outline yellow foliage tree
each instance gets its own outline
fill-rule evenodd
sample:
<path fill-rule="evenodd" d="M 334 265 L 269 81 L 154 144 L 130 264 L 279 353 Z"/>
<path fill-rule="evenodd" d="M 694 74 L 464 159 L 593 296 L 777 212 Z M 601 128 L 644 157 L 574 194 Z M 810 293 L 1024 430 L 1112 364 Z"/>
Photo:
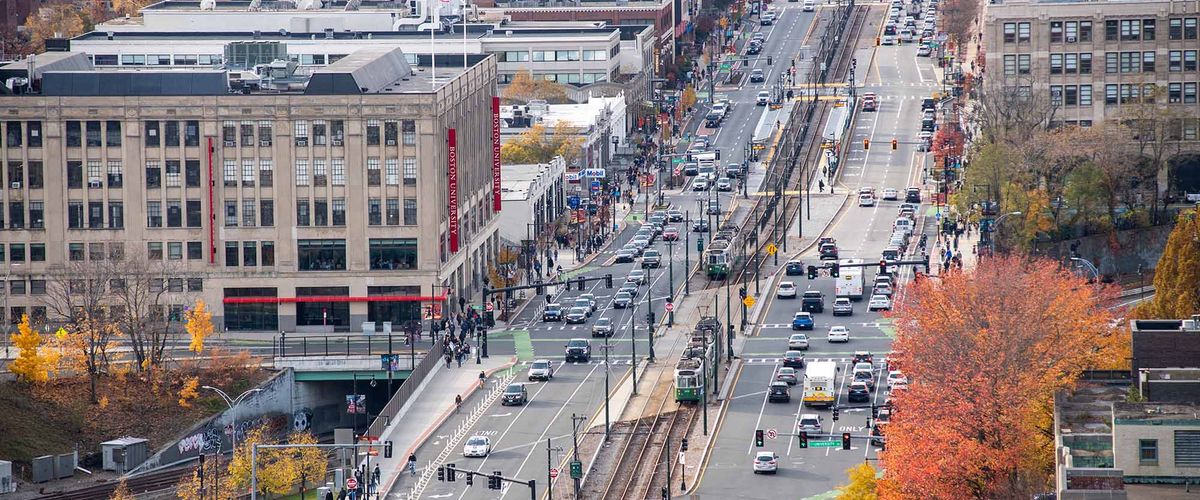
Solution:
<path fill-rule="evenodd" d="M 259 494 L 287 495 L 296 488 L 302 480 L 309 482 L 323 482 L 328 461 L 324 452 L 317 448 L 288 448 L 284 449 L 260 449 L 257 455 L 257 476 Z M 261 426 L 249 430 L 239 444 L 229 465 L 228 472 L 229 481 L 237 491 L 245 491 L 250 487 L 252 456 L 252 444 L 274 444 L 266 428 Z M 293 433 L 288 437 L 287 444 L 317 444 L 316 438 L 309 433 Z"/>
<path fill-rule="evenodd" d="M 117 14 L 135 17 L 140 16 L 140 10 L 146 6 L 154 2 L 156 0 L 113 0 L 112 3 L 113 9 Z"/>
<path fill-rule="evenodd" d="M 527 103 L 531 100 L 538 99 L 544 100 L 550 103 L 561 103 L 567 101 L 565 87 L 559 83 L 539 78 L 535 79 L 530 71 L 520 71 L 514 75 L 512 80 L 502 92 L 501 97 L 508 103 Z"/>
<path fill-rule="evenodd" d="M 1200 289 L 1196 288 L 1200 280 L 1200 217 L 1195 209 L 1180 213 L 1175 227 L 1169 237 L 1163 253 L 1156 267 L 1154 280 L 1155 294 L 1150 300 L 1142 303 L 1134 311 L 1134 316 L 1141 318 L 1174 319 L 1187 318 L 1200 312 Z"/>
<path fill-rule="evenodd" d="M 867 463 L 862 463 L 847 470 L 849 484 L 841 488 L 837 500 L 875 500 L 879 498 L 877 491 L 877 472 L 872 466 Z"/>
<path fill-rule="evenodd" d="M 64 37 L 71 38 L 82 34 L 85 30 L 85 22 L 78 5 L 71 3 L 58 3 L 42 7 L 29 15 L 24 24 L 29 38 L 29 47 L 33 53 L 42 53 L 45 49 L 45 43 L 47 39 Z"/>
<path fill-rule="evenodd" d="M 49 373 L 56 367 L 59 357 L 56 352 L 42 349 L 43 340 L 41 335 L 30 326 L 28 315 L 22 315 L 18 328 L 18 332 L 11 335 L 12 345 L 18 349 L 18 357 L 9 364 L 9 370 L 17 376 L 19 380 L 36 383 L 43 383 L 49 380 Z"/>
<path fill-rule="evenodd" d="M 499 288 L 513 286 L 519 283 L 522 273 L 517 269 L 519 253 L 517 250 L 506 247 L 502 247 L 497 258 L 494 262 L 488 265 L 488 278 L 492 287 Z"/>
<path fill-rule="evenodd" d="M 681 98 L 683 106 L 686 108 L 690 108 L 694 106 L 697 101 L 697 97 L 695 89 L 692 85 L 688 85 L 684 90 Z"/>
<path fill-rule="evenodd" d="M 135 500 L 136 497 L 132 494 L 124 478 L 122 478 L 119 483 L 118 487 L 114 490 L 113 494 L 109 498 L 109 500 Z"/>
<path fill-rule="evenodd" d="M 562 156 L 568 164 L 575 163 L 580 157 L 584 139 L 570 130 L 570 125 L 564 122 L 559 122 L 554 126 L 553 134 L 548 137 L 545 124 L 535 124 L 516 138 L 503 144 L 501 150 L 502 162 L 510 164 L 522 164 L 545 163 L 550 161 L 556 156 Z"/>
<path fill-rule="evenodd" d="M 198 390 L 199 382 L 198 378 L 193 376 L 187 379 L 179 392 L 178 404 L 182 407 L 187 408 L 191 408 L 191 402 L 199 396 Z"/>
<path fill-rule="evenodd" d="M 188 349 L 198 354 L 203 351 L 205 340 L 213 334 L 214 328 L 212 322 L 212 314 L 207 308 L 203 300 L 198 299 L 193 308 L 185 313 L 185 328 L 189 335 L 190 341 Z"/>

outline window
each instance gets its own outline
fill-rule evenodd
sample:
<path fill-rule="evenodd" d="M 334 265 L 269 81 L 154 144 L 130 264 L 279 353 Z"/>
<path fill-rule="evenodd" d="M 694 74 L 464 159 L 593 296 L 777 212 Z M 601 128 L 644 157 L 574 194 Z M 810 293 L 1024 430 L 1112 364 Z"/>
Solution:
<path fill-rule="evenodd" d="M 1170 40 L 1182 40 L 1183 36 L 1183 18 L 1173 18 L 1169 20 L 1168 29 L 1168 36 Z"/>
<path fill-rule="evenodd" d="M 344 120 L 333 120 L 331 123 L 331 130 L 330 130 L 332 145 L 336 146 L 340 146 L 344 144 Z"/>
<path fill-rule="evenodd" d="M 200 160 L 184 160 L 185 169 L 184 174 L 186 187 L 200 187 L 201 177 Z M 169 171 L 171 161 L 168 159 L 168 169 Z M 176 164 L 176 169 L 179 167 Z"/>
<path fill-rule="evenodd" d="M 87 174 L 89 187 L 94 188 L 98 188 L 102 186 L 101 168 L 101 164 L 99 160 L 87 160 Z"/>
<path fill-rule="evenodd" d="M 226 187 L 237 187 L 237 165 L 236 160 L 230 159 L 226 159 L 223 163 L 223 185 Z"/>
<path fill-rule="evenodd" d="M 1153 51 L 1144 51 L 1142 54 L 1142 71 L 1151 73 L 1155 72 L 1155 57 L 1156 53 Z"/>
<path fill-rule="evenodd" d="M 1156 19 L 1143 19 L 1141 28 L 1142 30 L 1142 40 L 1148 41 L 1152 41 L 1156 39 Z"/>
<path fill-rule="evenodd" d="M 332 226 L 346 226 L 346 215 L 345 198 L 336 198 L 332 200 Z"/>
<path fill-rule="evenodd" d="M 202 226 L 201 200 L 196 199 L 190 199 L 185 202 L 186 212 L 186 225 L 190 228 L 198 228 Z"/>
<path fill-rule="evenodd" d="M 225 121 L 222 125 L 222 137 L 224 146 L 232 148 L 237 145 L 236 138 L 237 132 L 236 123 L 232 121 Z"/>
<path fill-rule="evenodd" d="M 1079 26 L 1079 42 L 1092 42 L 1092 21 L 1080 21 Z"/>
<path fill-rule="evenodd" d="M 297 215 L 296 217 L 298 226 L 310 226 L 310 207 L 309 200 L 297 200 Z"/>
<path fill-rule="evenodd" d="M 1184 90 L 1183 102 L 1187 104 L 1193 104 L 1197 102 L 1197 82 L 1189 82 L 1183 84 Z"/>
<path fill-rule="evenodd" d="M 1018 27 L 1017 42 L 1029 42 L 1031 35 L 1031 23 L 1027 22 L 1018 22 Z"/>
<path fill-rule="evenodd" d="M 199 122 L 195 120 L 189 120 L 185 122 L 184 135 L 184 145 L 188 147 L 199 147 Z"/>
<path fill-rule="evenodd" d="M 326 145 L 327 141 L 327 126 L 324 120 L 314 120 L 312 126 L 313 145 L 318 146 Z"/>
<path fill-rule="evenodd" d="M 88 229 L 101 229 L 104 227 L 103 220 L 104 211 L 103 202 L 97 201 L 88 201 Z"/>
<path fill-rule="evenodd" d="M 255 161 L 252 159 L 242 159 L 242 178 L 241 182 L 243 187 L 252 187 L 255 185 L 256 171 Z"/>
<path fill-rule="evenodd" d="M 1050 43 L 1061 43 L 1063 40 L 1063 21 L 1051 21 L 1050 24 Z"/>
<path fill-rule="evenodd" d="M 309 186 L 308 160 L 302 159 L 297 159 L 295 165 L 295 177 L 297 186 Z"/>
<path fill-rule="evenodd" d="M 29 213 L 30 229 L 44 229 L 44 201 L 29 201 Z"/>
<path fill-rule="evenodd" d="M 1170 83 L 1168 86 L 1168 103 L 1180 103 L 1182 100 L 1182 83 Z"/>
<path fill-rule="evenodd" d="M 416 146 L 416 126 L 415 121 L 411 120 L 402 120 L 403 144 L 407 146 Z"/>
<path fill-rule="evenodd" d="M 410 226 L 417 225 L 417 200 L 414 198 L 404 198 L 404 225 L 408 225 Z"/>
<path fill-rule="evenodd" d="M 85 123 L 86 139 L 86 147 L 100 147 L 102 143 L 101 132 L 102 123 L 99 121 L 88 121 Z"/>
<path fill-rule="evenodd" d="M 167 258 L 170 260 L 182 260 L 183 256 L 183 242 L 167 242 Z"/>
<path fill-rule="evenodd" d="M 159 161 L 146 161 L 145 173 L 146 185 L 147 189 L 156 188 L 161 187 L 161 169 Z"/>
<path fill-rule="evenodd" d="M 20 148 L 23 142 L 23 129 L 21 121 L 9 121 L 5 123 L 5 145 L 10 148 Z"/>
<path fill-rule="evenodd" d="M 1016 75 L 1016 55 L 1003 55 L 1003 71 L 1005 75 Z"/>
<path fill-rule="evenodd" d="M 273 242 L 269 241 L 260 241 L 261 251 L 261 265 L 267 267 L 271 267 L 275 265 L 275 255 Z"/>
<path fill-rule="evenodd" d="M 170 147 L 176 147 L 180 146 L 180 129 L 179 122 L 174 120 L 164 121 L 164 134 L 165 146 Z"/>
<path fill-rule="evenodd" d="M 1118 64 L 1119 58 L 1119 53 L 1113 52 L 1105 52 L 1105 73 L 1117 73 L 1119 68 Z"/>
<path fill-rule="evenodd" d="M 1198 37 L 1198 18 L 1185 18 L 1183 26 L 1183 39 L 1188 40 L 1196 40 Z"/>
<path fill-rule="evenodd" d="M 1156 439 L 1139 439 L 1139 463 L 1142 465 L 1158 465 L 1158 444 Z"/>
<path fill-rule="evenodd" d="M 203 292 L 203 278 L 187 278 L 186 282 L 187 284 L 187 292 Z"/>
<path fill-rule="evenodd" d="M 227 241 L 225 244 L 225 263 L 226 267 L 237 267 L 239 263 L 239 246 L 238 242 L 232 241 Z"/>
<path fill-rule="evenodd" d="M 110 120 L 105 123 L 106 141 L 106 146 L 111 147 L 117 147 L 121 146 L 121 121 Z"/>
<path fill-rule="evenodd" d="M 1049 87 L 1050 93 L 1050 101 L 1052 105 L 1063 105 L 1063 87 L 1059 85 L 1052 85 Z"/>
<path fill-rule="evenodd" d="M 1139 62 L 1141 58 L 1141 54 L 1138 52 L 1120 52 L 1120 69 L 1121 73 L 1133 73 L 1138 71 L 1140 67 Z"/>
<path fill-rule="evenodd" d="M 10 262 L 25 262 L 26 258 L 25 244 L 10 244 L 9 247 Z M 0 252 L 2 252 L 1 248 Z"/>
<path fill-rule="evenodd" d="M 377 119 L 367 120 L 366 131 L 367 146 L 376 146 L 380 145 L 381 134 L 380 131 L 380 123 Z"/>
<path fill-rule="evenodd" d="M 506 51 L 502 53 L 503 61 L 506 62 L 527 62 L 530 60 L 530 56 L 529 52 L 525 51 Z"/>
<path fill-rule="evenodd" d="M 1184 52 L 1184 71 L 1193 72 L 1198 70 L 1197 62 L 1198 50 L 1188 50 Z M 35 187 L 34 182 L 31 177 L 30 183 L 31 187 Z M 32 166 L 33 162 L 31 162 L 31 175 L 32 177 Z M 40 176 L 40 167 L 38 170 Z M 38 185 L 40 188 L 40 181 Z"/>
<path fill-rule="evenodd" d="M 373 226 L 378 226 L 382 224 L 382 211 L 381 200 L 378 198 L 370 198 L 368 201 L 368 225 Z"/>
<path fill-rule="evenodd" d="M 326 186 L 328 180 L 326 171 L 325 160 L 323 159 L 312 159 L 313 173 L 313 186 Z"/>
<path fill-rule="evenodd" d="M 142 55 L 121 55 L 121 65 L 126 66 L 144 66 L 146 61 L 145 55 Z"/>
<path fill-rule="evenodd" d="M 393 146 L 397 144 L 398 132 L 398 123 L 394 120 L 386 120 L 384 123 L 384 133 L 385 145 L 389 146 Z"/>
<path fill-rule="evenodd" d="M 403 161 L 405 185 L 415 185 L 417 182 L 417 172 L 416 157 L 405 157 Z"/>
<path fill-rule="evenodd" d="M 84 224 L 84 207 L 83 202 L 77 201 L 70 201 L 68 204 L 68 229 L 82 229 Z"/>
<path fill-rule="evenodd" d="M 119 201 L 110 201 L 108 206 L 109 224 L 109 229 L 123 229 L 124 225 L 123 218 L 123 202 Z"/>
<path fill-rule="evenodd" d="M 159 201 L 147 201 L 147 227 L 152 228 L 160 228 L 163 224 L 161 202 Z"/>
<path fill-rule="evenodd" d="M 387 225 L 399 225 L 400 217 L 400 199 L 390 198 L 386 200 L 387 216 Z"/>
<path fill-rule="evenodd" d="M 1141 20 L 1119 20 L 1120 30 L 1120 39 L 1123 41 L 1137 41 L 1141 39 Z"/>
<path fill-rule="evenodd" d="M 30 295 L 46 295 L 47 291 L 47 284 L 46 280 L 40 280 L 30 279 Z M 34 308 L 34 316 L 38 316 L 37 308 Z M 45 314 L 43 309 L 41 315 L 44 319 Z"/>
<path fill-rule="evenodd" d="M 303 120 L 294 122 L 294 140 L 296 146 L 308 146 L 308 122 Z"/>
<path fill-rule="evenodd" d="M 68 257 L 70 261 L 83 261 L 85 258 L 84 247 L 83 243 L 68 243 Z"/>
<path fill-rule="evenodd" d="M 388 158 L 386 161 L 386 181 L 387 185 L 399 185 L 399 163 L 397 159 L 393 158 Z"/>
<path fill-rule="evenodd" d="M 1114 105 L 1118 103 L 1118 86 L 1114 84 L 1107 84 L 1105 87 L 1105 103 L 1109 105 Z"/>
<path fill-rule="evenodd" d="M 179 200 L 167 200 L 166 207 L 167 227 L 175 228 L 182 227 L 182 221 L 183 217 L 181 204 Z"/>
<path fill-rule="evenodd" d="M 66 137 L 65 141 L 67 147 L 80 147 L 82 139 L 81 122 L 79 121 L 66 121 Z"/>
<path fill-rule="evenodd" d="M 1065 41 L 1068 43 L 1076 43 L 1078 40 L 1078 21 L 1067 21 L 1065 24 Z"/>
<path fill-rule="evenodd" d="M 1080 67 L 1080 74 L 1092 74 L 1092 60 L 1093 58 L 1091 53 L 1079 53 Z"/>
<path fill-rule="evenodd" d="M 379 186 L 381 182 L 380 162 L 378 157 L 369 157 L 366 162 L 367 166 L 368 182 L 368 186 Z"/>
<path fill-rule="evenodd" d="M 244 267 L 257 267 L 257 242 L 253 241 L 244 241 L 242 248 L 243 260 L 242 262 Z"/>
<path fill-rule="evenodd" d="M 202 243 L 198 241 L 189 241 L 186 246 L 187 250 L 187 256 L 188 260 L 199 260 L 203 259 Z"/>
<path fill-rule="evenodd" d="M 163 260 L 163 244 L 160 242 L 147 242 L 147 256 L 149 260 Z"/>
<path fill-rule="evenodd" d="M 1019 54 L 1018 57 L 1018 74 L 1030 74 L 1031 70 L 1031 55 L 1027 54 Z"/>
<path fill-rule="evenodd" d="M 27 145 L 31 148 L 42 148 L 42 136 L 41 121 L 27 121 Z"/>
<path fill-rule="evenodd" d="M 120 261 L 124 259 L 124 254 L 125 242 L 110 242 L 108 245 L 108 250 L 109 260 Z"/>
<path fill-rule="evenodd" d="M 246 147 L 250 147 L 255 145 L 255 126 L 253 122 L 249 121 L 244 121 L 239 125 L 240 145 Z"/>
<path fill-rule="evenodd" d="M 1084 106 L 1092 106 L 1092 85 L 1079 85 L 1079 105 Z"/>
<path fill-rule="evenodd" d="M 273 186 L 273 164 L 271 159 L 261 159 L 259 162 L 259 182 L 262 187 L 269 187 Z"/>
<path fill-rule="evenodd" d="M 274 209 L 273 200 L 269 199 L 264 199 L 259 202 L 260 210 L 261 226 L 266 227 L 273 227 L 274 223 Z"/>
<path fill-rule="evenodd" d="M 299 271 L 313 271 L 346 270 L 346 244 L 344 239 L 301 239 L 297 241 Z"/>
<path fill-rule="evenodd" d="M 1105 20 L 1105 41 L 1114 41 L 1118 40 L 1119 36 L 1120 28 L 1120 22 L 1117 20 Z"/>
<path fill-rule="evenodd" d="M 225 209 L 224 210 L 225 217 L 224 224 L 227 227 L 235 227 L 238 225 L 237 210 L 237 202 L 234 200 L 226 200 L 224 204 Z"/>
<path fill-rule="evenodd" d="M 273 126 L 271 121 L 258 121 L 258 126 L 259 146 L 268 147 L 273 144 Z"/>
<path fill-rule="evenodd" d="M 45 249 L 45 243 L 31 243 L 30 246 L 30 262 L 44 262 L 46 258 Z"/>
<path fill-rule="evenodd" d="M 251 199 L 247 199 L 242 201 L 242 227 L 254 227 L 257 222 L 257 204 L 255 200 Z"/>
<path fill-rule="evenodd" d="M 1049 57 L 1050 74 L 1063 74 L 1063 54 L 1051 53 Z"/>
<path fill-rule="evenodd" d="M 1073 53 L 1064 54 L 1064 73 L 1069 74 L 1074 74 L 1078 73 L 1078 54 Z"/>
<path fill-rule="evenodd" d="M 345 164 L 343 158 L 334 158 L 331 160 L 332 174 L 332 185 L 337 186 L 344 186 L 346 182 L 345 173 Z"/>
<path fill-rule="evenodd" d="M 23 184 L 24 176 L 24 164 L 20 161 L 8 161 L 8 180 L 19 187 Z"/>
<path fill-rule="evenodd" d="M 28 174 L 28 187 L 31 189 L 43 189 L 43 165 L 42 161 L 35 161 L 31 160 L 29 163 Z"/>
<path fill-rule="evenodd" d="M 20 201 L 14 201 L 9 203 L 10 228 L 15 229 L 23 229 L 25 224 L 24 202 Z"/>
<path fill-rule="evenodd" d="M 369 239 L 370 269 L 375 270 L 416 269 L 418 265 L 417 240 L 408 238 L 402 239 Z"/>
<path fill-rule="evenodd" d="M 121 162 L 118 160 L 109 160 L 107 166 L 107 184 L 109 188 L 119 188 L 123 186 L 123 171 Z"/>
<path fill-rule="evenodd" d="M 314 216 L 313 218 L 314 226 L 328 226 L 328 202 L 325 200 L 314 200 L 313 207 Z"/>
<path fill-rule="evenodd" d="M 168 292 L 177 293 L 183 292 L 184 286 L 184 282 L 183 278 L 168 278 L 167 283 L 168 284 L 167 288 Z M 171 319 L 178 321 L 182 316 L 182 310 L 177 310 L 177 308 L 182 308 L 182 306 L 172 305 L 171 308 Z"/>
<path fill-rule="evenodd" d="M 1079 104 L 1078 97 L 1078 86 L 1074 85 L 1068 85 L 1063 87 L 1063 104 L 1069 106 L 1076 106 Z"/>
<path fill-rule="evenodd" d="M 1173 72 L 1181 72 L 1183 67 L 1182 62 L 1183 55 L 1182 51 L 1173 50 L 1168 52 L 1168 71 Z"/>

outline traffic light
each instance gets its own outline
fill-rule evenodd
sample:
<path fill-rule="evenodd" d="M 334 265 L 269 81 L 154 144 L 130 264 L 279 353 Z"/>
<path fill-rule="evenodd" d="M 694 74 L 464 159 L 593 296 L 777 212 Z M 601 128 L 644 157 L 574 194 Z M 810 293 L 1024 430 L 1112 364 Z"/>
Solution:
<path fill-rule="evenodd" d="M 840 271 L 840 264 L 837 262 L 833 262 L 831 268 L 831 276 L 835 278 L 839 277 Z"/>
<path fill-rule="evenodd" d="M 927 254 L 923 256 L 923 262 L 925 273 L 929 273 L 930 271 L 930 262 L 929 255 Z"/>
<path fill-rule="evenodd" d="M 721 151 L 718 147 L 718 149 L 715 149 L 715 160 L 720 161 L 721 159 Z"/>
<path fill-rule="evenodd" d="M 871 140 L 863 138 L 863 146 L 864 150 L 869 150 L 870 141 Z"/>
<path fill-rule="evenodd" d="M 613 278 L 612 274 L 609 274 L 605 275 L 605 285 L 607 289 L 611 289 L 613 286 Z"/>
<path fill-rule="evenodd" d="M 703 250 L 703 243 L 704 239 L 700 238 L 696 240 L 696 246 L 697 252 L 702 252 Z"/>
<path fill-rule="evenodd" d="M 836 422 L 839 418 L 839 408 L 835 405 L 832 411 L 832 420 Z"/>
<path fill-rule="evenodd" d="M 767 65 L 770 66 L 773 64 L 773 58 L 772 56 L 768 56 L 767 59 Z"/>
<path fill-rule="evenodd" d="M 817 278 L 818 274 L 817 268 L 813 265 L 807 266 L 807 271 L 808 279 L 812 280 Z"/>
<path fill-rule="evenodd" d="M 577 278 L 577 283 L 578 289 L 579 291 L 583 291 L 585 286 L 585 277 L 581 276 Z"/>
<path fill-rule="evenodd" d="M 897 150 L 898 148 L 898 140 L 894 138 L 891 141 L 891 149 L 893 150 Z"/>
<path fill-rule="evenodd" d="M 847 432 L 842 434 L 842 450 L 851 450 L 851 434 Z"/>
<path fill-rule="evenodd" d="M 683 438 L 681 444 L 681 451 L 687 452 L 688 448 L 688 442 L 687 438 Z"/>
<path fill-rule="evenodd" d="M 646 314 L 646 318 L 648 323 L 650 324 L 654 324 L 656 319 L 654 311 L 648 311 Z"/>
<path fill-rule="evenodd" d="M 878 417 L 878 407 L 874 405 L 872 405 L 871 412 L 871 417 L 877 419 Z"/>
<path fill-rule="evenodd" d="M 440 481 L 445 481 L 446 477 L 446 471 L 445 466 L 438 466 L 437 471 L 437 480 Z"/>
<path fill-rule="evenodd" d="M 466 475 L 465 479 L 467 487 L 468 486 L 473 486 L 473 478 L 474 474 L 468 472 Z"/>
<path fill-rule="evenodd" d="M 881 260 L 879 264 L 879 274 L 887 274 L 887 265 L 886 260 Z"/>
<path fill-rule="evenodd" d="M 393 451 L 393 444 L 391 440 L 384 441 L 384 458 L 391 458 Z"/>
<path fill-rule="evenodd" d="M 760 448 L 764 446 L 764 431 L 760 429 L 755 431 L 755 446 Z"/>
<path fill-rule="evenodd" d="M 799 448 L 804 449 L 808 448 L 808 435 L 806 431 L 802 431 L 799 433 L 798 442 Z"/>
<path fill-rule="evenodd" d="M 489 478 L 489 489 L 494 489 L 498 490 L 501 489 L 502 480 L 501 482 L 502 471 L 493 471 L 493 474 Z"/>
<path fill-rule="evenodd" d="M 447 482 L 456 482 L 456 477 L 455 464 L 452 463 L 447 465 L 446 470 Z"/>
<path fill-rule="evenodd" d="M 747 295 L 747 292 L 746 287 L 743 286 L 739 288 L 739 293 L 740 297 L 744 299 Z"/>
<path fill-rule="evenodd" d="M 660 493 L 662 499 L 664 500 L 668 500 L 669 498 L 669 494 L 668 487 L 665 486 L 661 488 Z"/>

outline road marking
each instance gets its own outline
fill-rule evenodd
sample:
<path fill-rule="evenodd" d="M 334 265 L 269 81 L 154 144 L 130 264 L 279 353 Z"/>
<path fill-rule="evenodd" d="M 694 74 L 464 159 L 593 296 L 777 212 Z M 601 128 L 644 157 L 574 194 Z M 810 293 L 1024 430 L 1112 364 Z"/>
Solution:
<path fill-rule="evenodd" d="M 530 338 L 530 334 L 529 330 L 513 330 L 511 332 L 517 356 L 519 361 L 528 361 L 534 359 L 535 355 Z"/>
<path fill-rule="evenodd" d="M 754 429 L 761 429 L 761 422 L 769 396 L 764 396 L 758 417 Z M 747 450 L 747 454 L 750 455 L 754 453 L 755 443 L 754 438 L 750 438 L 750 444 Z M 770 380 L 775 380 L 775 377 L 778 370 L 778 367 L 772 369 Z"/>

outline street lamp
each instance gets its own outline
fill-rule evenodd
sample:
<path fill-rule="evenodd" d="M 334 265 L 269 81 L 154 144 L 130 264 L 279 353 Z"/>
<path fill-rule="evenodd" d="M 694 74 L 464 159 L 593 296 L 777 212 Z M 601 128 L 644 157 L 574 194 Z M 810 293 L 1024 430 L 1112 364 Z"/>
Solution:
<path fill-rule="evenodd" d="M 994 234 L 991 240 L 991 253 L 994 254 L 995 252 L 996 240 L 998 237 L 998 232 L 1001 224 L 1004 219 L 1010 216 L 1018 216 L 1022 215 L 1022 211 L 1013 211 L 1002 215 L 997 218 L 993 230 Z"/>
<path fill-rule="evenodd" d="M 1094 280 L 1099 281 L 1100 279 L 1100 275 L 1097 268 L 1093 263 L 1086 259 L 1078 257 L 1071 257 L 1070 261 L 1074 262 L 1077 266 L 1083 268 L 1092 274 Z"/>
<path fill-rule="evenodd" d="M 231 398 L 227 393 L 220 389 L 212 386 L 205 385 L 201 387 L 203 389 L 212 390 L 222 397 L 229 407 L 231 411 L 233 420 L 232 425 L 231 441 L 234 453 L 236 453 L 237 435 L 237 405 L 249 395 L 253 393 L 261 392 L 263 389 L 257 388 L 251 389 L 244 392 L 235 398 Z"/>

